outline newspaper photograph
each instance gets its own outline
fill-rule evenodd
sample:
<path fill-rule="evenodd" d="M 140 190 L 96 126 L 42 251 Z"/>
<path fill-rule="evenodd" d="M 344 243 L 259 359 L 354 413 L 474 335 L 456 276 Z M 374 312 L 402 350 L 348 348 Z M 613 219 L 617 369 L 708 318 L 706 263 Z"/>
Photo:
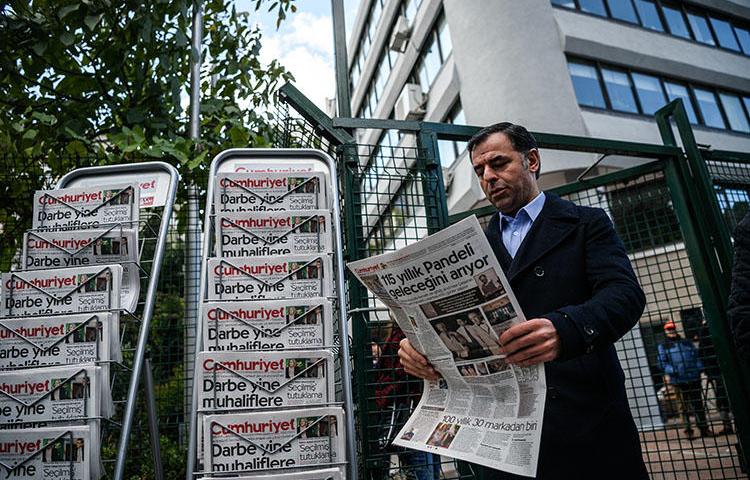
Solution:
<path fill-rule="evenodd" d="M 209 351 L 229 351 L 287 349 L 315 349 L 333 346 L 333 325 L 331 304 L 326 298 L 312 298 L 308 299 L 288 300 L 266 302 L 238 301 L 228 302 L 204 302 L 201 307 L 201 316 L 203 324 L 203 349 Z"/>
<path fill-rule="evenodd" d="M 526 320 L 501 268 L 476 218 L 472 216 L 424 239 L 398 250 L 348 264 L 349 268 L 372 293 L 390 309 L 392 316 L 416 349 L 425 355 L 442 377 L 439 381 L 425 381 L 423 394 L 416 409 L 394 441 L 395 445 L 457 458 L 515 474 L 534 477 L 536 472 L 546 393 L 546 383 L 543 365 L 522 368 L 505 362 L 499 347 L 499 336 L 512 325 Z"/>
<path fill-rule="evenodd" d="M 254 475 L 251 477 L 234 477 L 235 480 L 344 480 L 345 478 L 342 469 L 321 469 L 319 470 L 301 471 L 293 473 L 284 474 Z M 208 477 L 204 477 L 204 480 L 221 480 L 217 477 L 213 478 Z"/>
<path fill-rule="evenodd" d="M 139 189 L 137 184 L 113 184 L 79 188 L 73 188 L 54 190 L 44 190 L 36 191 L 34 197 L 32 230 L 64 230 L 97 228 L 119 224 L 123 224 L 131 228 L 138 228 L 139 212 Z"/>
<path fill-rule="evenodd" d="M 202 411 L 212 411 L 295 407 L 305 405 L 324 405 L 335 401 L 333 374 L 333 355 L 327 351 L 297 351 L 242 352 L 200 352 L 197 357 L 195 378 L 199 391 L 198 409 Z"/>
<path fill-rule="evenodd" d="M 284 298 L 292 298 L 327 297 L 331 295 L 333 277 L 330 258 L 326 255 L 290 255 L 282 257 L 246 257 L 236 258 L 216 257 L 208 260 L 207 300 L 274 300 Z"/>
<path fill-rule="evenodd" d="M 8 430 L 0 430 L 0 477 L 29 480 L 36 479 L 90 480 L 100 478 L 100 455 L 97 429 L 89 426 L 67 426 L 34 429 Z"/>
<path fill-rule="evenodd" d="M 217 215 L 230 212 L 247 212 L 293 210 L 307 210 L 328 209 L 328 202 L 325 175 L 320 172 L 267 173 L 256 172 L 252 173 L 226 173 L 218 174 L 216 178 L 214 199 L 215 211 Z"/>
<path fill-rule="evenodd" d="M 105 368 L 110 361 L 122 361 L 119 338 L 119 322 L 114 319 L 112 313 L 95 313 L 41 317 L 32 317 L 16 319 L 0 319 L 0 370 L 65 365 L 76 365 L 100 362 Z"/>
<path fill-rule="evenodd" d="M 98 265 L 96 266 L 57 269 L 53 270 L 37 270 L 2 273 L 2 307 L 0 317 L 10 317 L 48 315 L 102 311 L 117 311 L 120 307 L 120 288 L 123 268 L 119 265 Z"/>
<path fill-rule="evenodd" d="M 72 422 L 78 420 L 109 418 L 112 413 L 112 402 L 109 387 L 109 379 L 104 380 L 102 368 L 91 365 L 86 366 L 52 367 L 47 368 L 0 372 L 0 428 L 34 428 L 42 426 L 55 426 L 55 422 Z"/>
<path fill-rule="evenodd" d="M 319 466 L 335 466 L 345 460 L 343 410 L 339 407 L 321 407 L 313 408 L 241 414 L 209 415 L 204 418 L 204 471 L 209 474 L 218 473 L 234 473 L 238 474 Z"/>
<path fill-rule="evenodd" d="M 215 219 L 216 255 L 224 257 L 241 257 L 328 253 L 332 250 L 331 223 L 330 211 L 324 210 L 309 210 L 307 211 L 259 212 L 235 214 L 218 214 Z"/>
<path fill-rule="evenodd" d="M 140 283 L 138 265 L 138 252 L 137 231 L 117 225 L 109 228 L 78 231 L 44 232 L 29 231 L 25 233 L 22 258 L 25 270 L 51 269 L 95 265 L 120 264 L 123 269 L 120 306 L 129 311 L 134 311 L 139 297 Z"/>

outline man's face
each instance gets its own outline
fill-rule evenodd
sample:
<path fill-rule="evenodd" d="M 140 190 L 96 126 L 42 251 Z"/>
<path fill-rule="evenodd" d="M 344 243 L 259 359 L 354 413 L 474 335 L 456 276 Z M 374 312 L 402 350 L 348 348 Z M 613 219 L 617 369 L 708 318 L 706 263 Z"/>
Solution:
<path fill-rule="evenodd" d="M 488 280 L 486 276 L 481 274 L 479 278 L 482 283 L 483 284 L 487 284 Z"/>
<path fill-rule="evenodd" d="M 457 320 L 457 324 L 460 326 L 464 326 L 466 325 L 466 321 L 464 319 L 460 318 L 458 319 Z"/>
<path fill-rule="evenodd" d="M 478 325 L 481 323 L 481 320 L 478 314 L 474 313 L 470 313 L 472 314 L 469 314 L 469 319 L 473 324 Z"/>
<path fill-rule="evenodd" d="M 540 165 L 538 151 L 534 149 L 527 153 L 528 162 L 524 160 L 524 155 L 520 152 L 514 150 L 509 138 L 503 133 L 498 132 L 491 135 L 475 147 L 471 155 L 472 163 L 475 172 L 479 178 L 480 185 L 488 199 L 494 206 L 504 214 L 514 216 L 518 210 L 534 198 L 539 192 L 535 177 Z"/>
<path fill-rule="evenodd" d="M 670 330 L 666 330 L 666 335 L 668 338 L 672 338 L 672 339 L 677 337 L 677 331 L 674 329 L 668 329 Z"/>

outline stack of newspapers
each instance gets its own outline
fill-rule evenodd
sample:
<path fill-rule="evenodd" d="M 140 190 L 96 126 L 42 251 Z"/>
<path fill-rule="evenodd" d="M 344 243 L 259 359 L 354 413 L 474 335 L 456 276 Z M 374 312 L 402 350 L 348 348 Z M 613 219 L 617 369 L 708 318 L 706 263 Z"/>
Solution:
<path fill-rule="evenodd" d="M 0 473 L 3 478 L 25 479 L 50 478 L 65 480 L 95 480 L 101 477 L 100 452 L 101 421 L 114 414 L 110 386 L 110 363 L 121 361 L 120 338 L 120 312 L 135 310 L 139 294 L 138 251 L 139 189 L 133 183 L 35 192 L 33 200 L 33 226 L 25 235 L 19 270 L 2 274 L 0 318 Z"/>
<path fill-rule="evenodd" d="M 331 200 L 325 174 L 312 172 L 279 173 L 257 172 L 218 174 L 215 179 L 213 206 L 214 255 L 206 260 L 206 287 L 201 312 L 203 350 L 196 354 L 194 385 L 198 400 L 198 453 L 203 475 L 274 480 L 300 479 L 319 480 L 343 480 L 342 464 L 345 458 L 343 408 L 335 406 L 332 305 L 330 301 L 333 291 Z"/>

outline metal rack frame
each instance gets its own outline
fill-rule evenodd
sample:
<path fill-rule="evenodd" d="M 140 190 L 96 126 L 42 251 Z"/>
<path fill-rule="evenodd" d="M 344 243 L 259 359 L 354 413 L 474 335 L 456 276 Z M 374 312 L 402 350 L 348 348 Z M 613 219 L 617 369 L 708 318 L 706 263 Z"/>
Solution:
<path fill-rule="evenodd" d="M 167 174 L 170 180 L 156 240 L 148 284 L 143 302 L 143 312 L 141 316 L 137 344 L 133 359 L 132 374 L 130 378 L 118 446 L 114 476 L 115 480 L 123 480 L 128 443 L 135 413 L 139 382 L 144 366 L 149 370 L 144 378 L 149 421 L 149 431 L 151 436 L 155 467 L 158 477 L 161 473 L 160 469 L 159 438 L 154 407 L 153 388 L 153 381 L 146 353 L 150 324 L 153 314 L 159 277 L 165 249 L 168 232 L 180 176 L 176 168 L 164 162 L 145 162 L 139 163 L 79 168 L 68 173 L 56 184 L 56 189 L 76 187 L 76 183 L 91 177 L 110 177 L 116 181 L 118 176 L 129 175 Z"/>
<path fill-rule="evenodd" d="M 311 149 L 256 149 L 239 148 L 226 150 L 218 154 L 212 161 L 209 173 L 204 221 L 200 286 L 200 303 L 205 302 L 204 297 L 207 279 L 207 261 L 212 255 L 210 238 L 214 213 L 213 207 L 214 181 L 218 173 L 222 173 L 221 167 L 229 161 L 243 159 L 268 161 L 281 160 L 295 162 L 312 162 L 322 163 L 328 170 L 330 191 L 332 203 L 332 217 L 333 255 L 335 260 L 336 288 L 336 296 L 335 307 L 338 311 L 339 354 L 341 363 L 341 378 L 346 429 L 347 470 L 351 474 L 357 470 L 357 457 L 354 418 L 354 407 L 351 380 L 352 373 L 350 360 L 349 329 L 345 297 L 344 268 L 342 232 L 337 170 L 334 160 L 323 151 Z M 197 453 L 197 412 L 198 392 L 193 384 L 191 404 L 189 415 L 189 438 L 186 480 L 192 480 L 203 472 L 195 472 Z M 202 320 L 196 321 L 195 343 L 195 353 L 202 351 Z"/>

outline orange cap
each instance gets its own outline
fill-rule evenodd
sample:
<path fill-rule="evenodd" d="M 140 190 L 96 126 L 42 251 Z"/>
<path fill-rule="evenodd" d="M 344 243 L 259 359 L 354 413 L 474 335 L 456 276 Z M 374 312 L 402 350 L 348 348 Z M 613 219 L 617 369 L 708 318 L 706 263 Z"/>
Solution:
<path fill-rule="evenodd" d="M 676 330 L 676 326 L 674 322 L 670 321 L 666 323 L 665 323 L 663 327 L 664 331 L 672 331 Z"/>

